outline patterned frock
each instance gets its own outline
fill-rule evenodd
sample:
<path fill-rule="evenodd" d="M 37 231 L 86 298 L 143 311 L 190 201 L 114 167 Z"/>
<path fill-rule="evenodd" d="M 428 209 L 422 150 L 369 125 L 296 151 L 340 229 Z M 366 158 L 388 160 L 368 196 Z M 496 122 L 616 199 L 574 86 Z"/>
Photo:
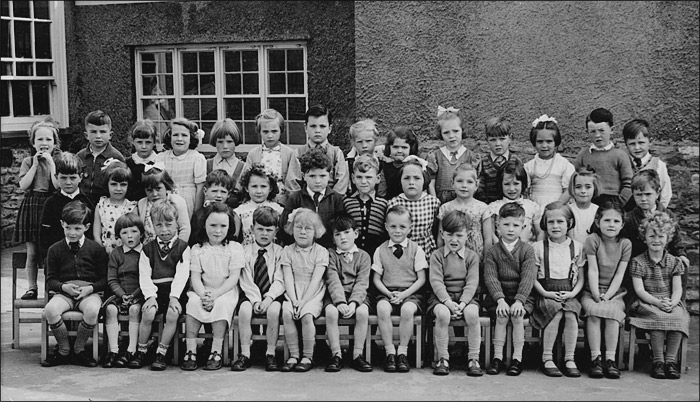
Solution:
<path fill-rule="evenodd" d="M 461 210 L 469 217 L 471 225 L 467 231 L 467 236 L 466 247 L 473 251 L 479 256 L 480 261 L 483 261 L 484 242 L 482 226 L 483 221 L 490 218 L 489 209 L 487 204 L 473 198 L 472 201 L 466 206 L 458 204 L 454 201 L 450 201 L 440 206 L 438 213 L 438 219 L 442 220 L 447 212 L 454 210 Z"/>
<path fill-rule="evenodd" d="M 254 243 L 253 224 L 253 214 L 258 207 L 263 206 L 268 206 L 270 207 L 281 215 L 283 211 L 283 207 L 278 203 L 269 201 L 267 200 L 259 204 L 249 199 L 248 201 L 235 208 L 234 211 L 241 219 L 241 228 L 243 241 L 242 242 L 243 246 Z"/>
<path fill-rule="evenodd" d="M 572 163 L 556 152 L 550 160 L 543 160 L 537 155 L 531 160 L 523 164 L 531 184 L 529 187 L 530 199 L 536 202 L 543 208 L 548 204 L 558 200 L 564 192 L 568 192 L 568 187 L 571 176 L 575 171 Z"/>
<path fill-rule="evenodd" d="M 427 259 L 429 259 L 432 253 L 437 247 L 436 241 L 432 232 L 434 223 L 440 204 L 440 200 L 424 191 L 419 200 L 409 200 L 403 193 L 391 199 L 388 204 L 387 211 L 394 205 L 403 205 L 412 213 L 412 229 L 408 236 L 412 240 L 418 244 L 424 251 Z"/>
<path fill-rule="evenodd" d="M 176 193 L 184 198 L 186 202 L 189 215 L 187 219 L 191 219 L 194 210 L 196 194 L 196 185 L 204 183 L 206 179 L 206 174 L 207 164 L 206 159 L 202 154 L 195 150 L 190 149 L 182 155 L 175 156 L 172 150 L 170 150 L 157 154 L 156 158 L 156 162 L 160 161 L 164 163 L 165 169 L 169 174 L 173 180 L 176 186 Z"/>
<path fill-rule="evenodd" d="M 306 248 L 299 247 L 295 244 L 285 246 L 280 257 L 280 265 L 283 270 L 285 266 L 291 267 L 294 280 L 295 295 L 297 300 L 301 299 L 309 286 L 316 266 L 322 266 L 324 271 L 328 267 L 329 261 L 329 254 L 326 248 L 315 243 L 311 246 Z M 325 282 L 322 277 L 318 288 L 314 291 L 313 295 L 300 311 L 300 317 L 306 314 L 310 314 L 315 318 L 319 317 L 321 313 L 323 305 L 323 298 L 326 292 L 326 287 Z M 288 295 L 285 293 L 286 300 L 284 302 L 282 308 L 292 312 L 293 308 Z"/>
<path fill-rule="evenodd" d="M 99 215 L 102 227 L 101 236 L 101 241 L 108 255 L 115 248 L 121 246 L 121 241 L 118 234 L 115 233 L 115 226 L 117 219 L 126 214 L 133 211 L 137 207 L 137 202 L 125 199 L 120 205 L 113 204 L 108 197 L 102 196 L 97 205 L 96 210 Z"/>

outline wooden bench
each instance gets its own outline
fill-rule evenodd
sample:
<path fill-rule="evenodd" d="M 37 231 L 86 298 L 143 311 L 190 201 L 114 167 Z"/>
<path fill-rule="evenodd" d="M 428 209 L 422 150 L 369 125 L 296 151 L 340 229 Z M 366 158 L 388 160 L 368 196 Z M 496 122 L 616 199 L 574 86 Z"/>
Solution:
<path fill-rule="evenodd" d="M 40 311 L 35 311 L 33 316 L 22 315 L 22 310 L 35 309 L 43 309 L 47 301 L 45 296 L 34 300 L 23 300 L 17 297 L 17 271 L 25 269 L 26 260 L 27 256 L 26 252 L 12 252 L 12 332 L 13 336 L 12 349 L 20 349 L 20 325 L 30 323 L 41 324 L 43 320 Z"/>

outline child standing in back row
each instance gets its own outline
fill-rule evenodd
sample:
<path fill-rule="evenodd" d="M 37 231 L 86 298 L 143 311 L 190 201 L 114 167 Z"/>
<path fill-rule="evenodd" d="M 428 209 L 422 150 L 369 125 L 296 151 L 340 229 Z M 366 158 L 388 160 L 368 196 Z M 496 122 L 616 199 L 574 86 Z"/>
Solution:
<path fill-rule="evenodd" d="M 376 123 L 371 119 L 365 119 L 357 122 L 350 126 L 349 131 L 349 137 L 353 146 L 346 156 L 346 160 L 349 174 L 353 175 L 355 158 L 362 155 L 375 156 L 375 151 L 376 143 L 379 137 L 379 133 L 376 127 Z M 351 176 L 349 188 L 347 194 L 349 196 L 353 194 L 357 190 Z"/>
<path fill-rule="evenodd" d="M 438 120 L 436 129 L 437 139 L 444 141 L 445 145 L 430 153 L 427 158 L 430 176 L 429 193 L 439 199 L 442 204 L 455 199 L 455 191 L 453 187 L 453 173 L 458 166 L 464 163 L 469 163 L 474 166 L 478 176 L 481 167 L 480 156 L 473 153 L 462 144 L 467 135 L 466 126 L 459 110 L 451 107 L 444 109 L 438 105 Z"/>
<path fill-rule="evenodd" d="M 244 168 L 244 162 L 238 159 L 235 154 L 235 147 L 241 143 L 241 135 L 237 125 L 232 119 L 227 118 L 221 121 L 217 121 L 212 128 L 210 136 L 210 144 L 216 148 L 216 154 L 211 158 L 207 159 L 207 174 L 214 170 L 219 169 L 226 171 L 232 180 L 232 191 L 240 190 L 239 180 Z"/>
<path fill-rule="evenodd" d="M 479 181 L 479 189 L 474 197 L 477 199 L 488 204 L 497 200 L 500 198 L 501 187 L 497 181 L 499 173 L 506 162 L 515 161 L 522 163 L 520 159 L 509 150 L 509 146 L 512 140 L 511 126 L 509 121 L 500 117 L 494 117 L 485 122 L 485 130 L 486 138 L 490 152 L 481 156 L 481 167 Z"/>
<path fill-rule="evenodd" d="M 561 143 L 561 134 L 556 119 L 545 114 L 533 121 L 530 133 L 530 141 L 537 151 L 535 157 L 523 165 L 528 176 L 530 183 L 529 199 L 539 204 L 542 209 L 551 202 L 558 201 L 568 203 L 570 196 L 567 190 L 570 178 L 574 171 L 574 166 L 556 151 Z"/>
<path fill-rule="evenodd" d="M 388 135 L 384 149 L 384 153 L 385 159 L 380 161 L 380 181 L 377 190 L 377 195 L 388 200 L 392 199 L 402 193 L 401 176 L 400 171 L 406 158 L 412 155 L 418 156 L 418 139 L 413 129 L 407 126 L 398 126 L 391 130 Z M 429 179 L 426 185 L 426 190 L 429 182 Z"/>
<path fill-rule="evenodd" d="M 154 164 L 156 159 L 156 153 L 153 151 L 156 143 L 156 133 L 154 123 L 150 120 L 138 120 L 130 129 L 129 134 L 129 139 L 135 151 L 130 157 L 126 159 L 126 164 L 132 175 L 132 179 L 129 183 L 127 194 L 127 200 L 137 201 L 147 196 L 142 182 L 142 175 L 144 172 L 145 166 Z"/>

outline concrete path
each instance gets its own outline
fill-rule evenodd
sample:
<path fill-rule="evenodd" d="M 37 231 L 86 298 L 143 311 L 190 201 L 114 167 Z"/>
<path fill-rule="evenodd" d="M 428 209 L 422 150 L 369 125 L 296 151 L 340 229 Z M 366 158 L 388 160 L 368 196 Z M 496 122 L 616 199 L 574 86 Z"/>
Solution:
<path fill-rule="evenodd" d="M 36 324 L 23 324 L 21 349 L 11 349 L 11 252 L 22 248 L 2 249 L 1 290 L 1 351 L 0 400 L 269 400 L 530 400 L 699 400 L 698 317 L 692 316 L 690 346 L 688 354 L 690 371 L 679 380 L 657 380 L 650 377 L 647 369 L 642 367 L 632 372 L 624 371 L 620 380 L 590 379 L 585 372 L 582 378 L 549 378 L 533 368 L 527 368 L 520 377 L 496 376 L 468 377 L 463 370 L 455 370 L 447 377 L 435 377 L 429 368 L 413 369 L 407 374 L 385 374 L 378 365 L 372 373 L 360 373 L 348 368 L 338 373 L 325 373 L 320 366 L 307 373 L 268 373 L 261 367 L 254 367 L 242 373 L 230 372 L 227 367 L 215 372 L 197 371 L 185 372 L 171 365 L 163 372 L 152 372 L 145 368 L 140 370 L 70 367 L 44 368 L 39 365 L 40 343 L 40 326 Z M 18 293 L 22 294 L 26 288 L 24 273 L 20 272 Z"/>

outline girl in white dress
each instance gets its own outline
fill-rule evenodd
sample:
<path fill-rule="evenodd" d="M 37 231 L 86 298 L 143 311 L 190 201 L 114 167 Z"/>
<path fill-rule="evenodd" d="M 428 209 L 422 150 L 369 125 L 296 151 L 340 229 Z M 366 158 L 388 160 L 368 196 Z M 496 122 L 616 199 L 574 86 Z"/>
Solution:
<path fill-rule="evenodd" d="M 93 238 L 104 247 L 109 255 L 113 249 L 121 245 L 118 234 L 115 234 L 115 225 L 117 220 L 122 216 L 135 210 L 137 202 L 126 199 L 129 184 L 132 180 L 132 176 L 130 171 L 126 164 L 115 159 L 114 162 L 104 167 L 108 171 L 107 178 L 109 197 L 104 196 L 100 198 L 95 210 L 93 226 Z"/>

